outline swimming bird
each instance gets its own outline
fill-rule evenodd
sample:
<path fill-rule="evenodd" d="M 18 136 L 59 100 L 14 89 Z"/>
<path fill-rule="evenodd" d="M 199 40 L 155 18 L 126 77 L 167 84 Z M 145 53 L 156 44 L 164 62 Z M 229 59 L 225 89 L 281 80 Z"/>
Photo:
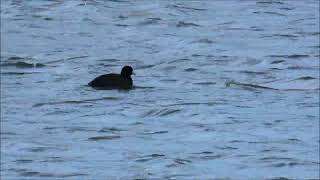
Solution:
<path fill-rule="evenodd" d="M 133 70 L 132 67 L 128 66 L 124 66 L 121 71 L 121 74 L 116 74 L 114 73 L 102 75 L 97 77 L 89 83 L 87 84 L 90 86 L 97 89 L 131 89 L 133 85 L 133 82 L 131 76 L 133 74 Z"/>

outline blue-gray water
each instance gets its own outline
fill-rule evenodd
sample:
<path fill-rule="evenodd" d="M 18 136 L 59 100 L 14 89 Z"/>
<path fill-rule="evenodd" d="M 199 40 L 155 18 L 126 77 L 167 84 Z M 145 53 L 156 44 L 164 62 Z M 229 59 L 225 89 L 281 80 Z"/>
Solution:
<path fill-rule="evenodd" d="M 121 179 L 147 178 L 174 179 L 252 179 L 287 178 L 300 179 L 319 178 L 319 1 L 315 0 L 161 0 L 82 0 L 3 0 L 1 4 L 1 178 L 6 179 Z M 123 65 L 132 65 L 137 75 L 133 77 L 136 88 L 130 91 L 97 91 L 85 85 L 97 75 L 120 71 Z"/>

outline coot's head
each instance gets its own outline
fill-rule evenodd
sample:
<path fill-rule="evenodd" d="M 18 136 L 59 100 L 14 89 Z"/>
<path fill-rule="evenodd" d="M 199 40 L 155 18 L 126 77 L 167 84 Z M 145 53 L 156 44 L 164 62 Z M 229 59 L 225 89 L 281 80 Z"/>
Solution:
<path fill-rule="evenodd" d="M 125 77 L 129 77 L 133 74 L 133 70 L 132 67 L 128 66 L 124 66 L 121 71 L 121 76 Z"/>

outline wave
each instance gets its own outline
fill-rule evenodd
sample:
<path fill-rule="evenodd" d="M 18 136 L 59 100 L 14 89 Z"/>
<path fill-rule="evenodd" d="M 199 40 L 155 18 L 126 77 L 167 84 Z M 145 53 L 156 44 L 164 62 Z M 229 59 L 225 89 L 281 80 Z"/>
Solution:
<path fill-rule="evenodd" d="M 239 86 L 252 88 L 259 89 L 263 89 L 276 90 L 280 90 L 275 88 L 264 86 L 254 84 L 246 83 L 242 83 L 234 81 L 229 81 L 225 83 L 226 87 L 231 87 L 231 85 L 234 85 Z"/>
<path fill-rule="evenodd" d="M 117 100 L 120 98 L 112 97 L 105 97 L 101 98 L 90 99 L 78 100 L 69 100 L 57 102 L 40 103 L 35 104 L 31 107 L 40 107 L 45 105 L 49 105 L 66 104 L 78 104 L 92 102 L 104 100 Z"/>
<path fill-rule="evenodd" d="M 17 61 L 19 62 L 15 62 L 11 63 L 12 62 L 1 63 L 0 66 L 4 67 L 13 66 L 19 68 L 37 68 L 44 67 L 47 65 L 40 63 L 33 63 L 21 61 Z"/>
<path fill-rule="evenodd" d="M 288 91 L 298 91 L 315 90 L 319 90 L 320 88 L 310 89 L 293 89 L 295 88 L 289 89 L 282 89 L 271 87 L 258 85 L 256 84 L 244 83 L 233 81 L 229 81 L 225 83 L 226 87 L 231 87 L 233 85 L 244 88 L 258 89 L 271 90 Z M 296 80 L 308 80 L 317 79 L 315 78 L 305 76 L 307 77 L 303 77 L 295 79 Z"/>

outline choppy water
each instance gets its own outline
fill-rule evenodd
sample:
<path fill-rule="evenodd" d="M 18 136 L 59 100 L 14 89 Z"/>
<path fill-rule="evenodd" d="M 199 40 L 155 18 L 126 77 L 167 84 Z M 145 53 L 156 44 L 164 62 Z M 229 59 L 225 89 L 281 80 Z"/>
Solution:
<path fill-rule="evenodd" d="M 215 0 L 172 1 L 166 0 L 107 0 L 103 1 L 95 0 L 58 0 L 46 1 L 6 0 L 1 2 L 1 176 L 5 179 L 25 178 L 36 179 L 132 179 L 136 178 L 195 179 L 217 178 L 244 179 L 292 178 L 296 179 L 319 178 L 319 35 L 319 1 L 315 0 Z M 134 83 L 137 87 L 130 91 L 97 91 L 85 85 L 100 74 L 120 71 L 123 65 L 131 65 L 135 70 Z"/>

